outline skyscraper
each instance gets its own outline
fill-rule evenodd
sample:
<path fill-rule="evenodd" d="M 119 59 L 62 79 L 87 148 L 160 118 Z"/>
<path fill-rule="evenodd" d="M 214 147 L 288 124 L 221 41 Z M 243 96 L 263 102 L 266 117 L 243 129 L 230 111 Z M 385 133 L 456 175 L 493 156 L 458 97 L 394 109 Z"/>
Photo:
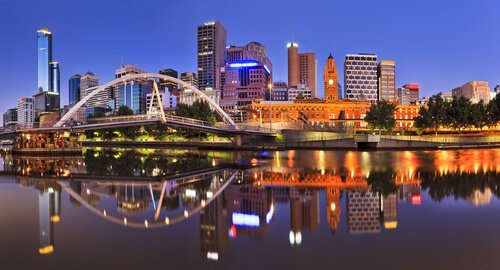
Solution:
<path fill-rule="evenodd" d="M 199 88 L 203 90 L 208 87 L 211 88 L 220 89 L 220 68 L 224 66 L 225 59 L 224 58 L 224 53 L 226 46 L 226 30 L 220 22 L 208 22 L 197 27 L 197 65 Z"/>
<path fill-rule="evenodd" d="M 298 44 L 292 42 L 287 44 L 288 52 L 288 84 L 290 88 L 297 87 L 299 80 L 299 70 L 298 63 L 299 65 L 298 50 Z"/>
<path fill-rule="evenodd" d="M 417 103 L 419 100 L 419 84 L 407 84 L 402 87 L 408 89 L 409 89 L 409 103 L 412 104 L 417 104 Z"/>
<path fill-rule="evenodd" d="M 69 82 L 69 88 L 68 86 L 69 92 L 69 105 L 73 105 L 77 103 L 80 99 L 80 92 L 81 90 L 80 85 L 80 81 L 82 76 L 78 74 L 74 74 L 74 75 L 70 77 Z"/>
<path fill-rule="evenodd" d="M 227 49 L 228 61 L 225 68 L 225 83 L 221 103 L 222 108 L 229 112 L 238 113 L 245 106 L 251 104 L 252 101 L 258 98 L 266 98 L 270 93 L 272 86 L 272 64 L 266 55 L 266 51 L 264 46 L 256 42 L 251 42 L 245 46 L 232 46 Z"/>
<path fill-rule="evenodd" d="M 344 69 L 344 91 L 345 93 L 344 98 L 355 100 L 366 100 L 372 103 L 376 103 L 378 99 L 378 88 L 377 84 L 378 80 L 377 71 L 377 55 L 373 54 L 349 54 L 345 56 Z"/>
<path fill-rule="evenodd" d="M 15 129 L 16 124 L 17 126 L 18 118 L 18 109 L 16 108 L 11 108 L 6 111 L 3 116 L 3 123 L 4 131 Z"/>
<path fill-rule="evenodd" d="M 324 74 L 323 76 L 324 80 L 324 84 L 325 94 L 324 92 L 325 101 L 330 102 L 338 100 L 338 72 L 337 68 L 335 64 L 335 61 L 331 53 L 330 54 L 327 60 L 326 65 L 324 69 Z"/>
<path fill-rule="evenodd" d="M 23 97 L 18 100 L 18 112 L 17 116 L 18 116 L 17 122 L 20 127 L 33 127 L 34 117 L 34 99 L 31 97 Z"/>
<path fill-rule="evenodd" d="M 299 56 L 299 62 L 298 67 L 299 69 L 298 73 L 299 77 L 299 83 L 307 86 L 311 91 L 313 97 L 317 97 L 317 84 L 316 80 L 317 68 L 317 61 L 314 53 L 301 53 L 297 56 Z"/>
<path fill-rule="evenodd" d="M 93 73 L 89 71 L 83 75 L 80 79 L 80 99 L 82 99 L 86 97 L 90 92 L 88 89 L 99 85 L 99 78 Z"/>
<path fill-rule="evenodd" d="M 482 100 L 485 103 L 489 103 L 490 99 L 490 88 L 488 82 L 480 81 L 473 81 L 465 84 L 452 90 L 452 94 L 454 97 L 458 97 L 462 96 L 467 98 L 476 103 Z M 418 85 L 416 85 L 417 89 L 418 92 Z"/>
<path fill-rule="evenodd" d="M 191 72 L 184 72 L 180 74 L 180 79 L 190 85 L 196 88 L 198 88 L 198 81 L 197 76 L 195 73 Z"/>
<path fill-rule="evenodd" d="M 177 83 L 166 81 L 160 81 L 160 85 L 159 86 L 161 90 L 165 90 L 167 89 L 172 93 L 178 94 L 177 92 L 179 88 Z M 163 69 L 159 71 L 159 75 L 160 74 L 172 77 L 178 79 L 178 73 L 176 70 L 172 69 Z"/>
<path fill-rule="evenodd" d="M 378 101 L 382 100 L 393 101 L 396 99 L 396 77 L 395 62 L 393 61 L 382 60 L 378 65 L 378 94 Z"/>
<path fill-rule="evenodd" d="M 59 63 L 57 62 L 51 62 L 49 63 L 50 69 L 51 78 L 50 91 L 48 92 L 51 92 L 55 94 L 60 94 L 60 74 Z"/>
<path fill-rule="evenodd" d="M 51 90 L 50 85 L 52 81 L 51 77 L 51 73 L 49 69 L 49 65 L 52 61 L 52 33 L 45 29 L 41 29 L 37 31 L 38 53 L 38 92 L 47 92 Z"/>

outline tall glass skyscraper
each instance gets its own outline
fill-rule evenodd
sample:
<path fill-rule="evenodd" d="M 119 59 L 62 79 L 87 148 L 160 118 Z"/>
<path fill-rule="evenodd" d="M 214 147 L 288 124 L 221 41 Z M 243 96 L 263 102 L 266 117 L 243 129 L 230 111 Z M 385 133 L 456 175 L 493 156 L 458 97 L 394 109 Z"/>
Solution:
<path fill-rule="evenodd" d="M 80 101 L 80 95 L 81 89 L 80 87 L 81 75 L 77 74 L 75 74 L 69 78 L 69 105 L 73 105 Z"/>
<path fill-rule="evenodd" d="M 49 65 L 52 61 L 52 33 L 46 29 L 42 29 L 37 31 L 38 50 L 38 92 L 47 92 L 51 91 L 50 84 L 52 84 L 51 73 L 49 69 Z"/>
<path fill-rule="evenodd" d="M 57 62 L 51 62 L 49 63 L 50 71 L 50 77 L 51 81 L 49 91 L 50 92 L 59 94 L 60 92 L 60 76 L 59 63 Z"/>

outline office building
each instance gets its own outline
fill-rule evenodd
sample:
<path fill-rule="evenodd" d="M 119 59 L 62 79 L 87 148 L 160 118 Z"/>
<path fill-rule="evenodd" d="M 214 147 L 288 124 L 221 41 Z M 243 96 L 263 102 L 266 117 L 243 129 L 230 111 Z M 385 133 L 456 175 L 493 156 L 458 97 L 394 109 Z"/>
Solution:
<path fill-rule="evenodd" d="M 378 91 L 377 60 L 377 55 L 373 54 L 363 54 L 350 54 L 346 55 L 344 65 L 344 98 L 355 100 L 365 100 L 375 104 L 378 100 Z"/>
<path fill-rule="evenodd" d="M 298 86 L 291 88 L 290 86 L 288 89 L 288 100 L 291 101 L 295 101 L 296 99 L 300 100 L 309 99 L 313 98 L 311 89 L 308 88 L 307 85 L 301 84 L 296 85 Z"/>
<path fill-rule="evenodd" d="M 338 87 L 339 83 L 338 82 L 338 72 L 337 68 L 335 64 L 335 61 L 331 53 L 330 54 L 328 58 L 327 57 L 326 65 L 324 69 L 324 75 L 323 73 L 324 83 L 324 88 L 325 92 L 324 94 L 324 98 L 326 102 L 330 102 L 338 100 L 338 91 L 339 93 Z"/>
<path fill-rule="evenodd" d="M 409 90 L 409 100 L 410 104 L 414 105 L 418 103 L 419 99 L 419 84 L 406 84 L 402 87 Z"/>
<path fill-rule="evenodd" d="M 34 98 L 30 97 L 23 97 L 19 99 L 18 100 L 18 106 L 17 111 L 18 119 L 17 117 L 18 126 L 22 128 L 29 128 L 33 127 L 34 119 L 35 119 L 34 112 Z"/>
<path fill-rule="evenodd" d="M 74 74 L 74 75 L 70 77 L 68 85 L 69 97 L 69 105 L 73 105 L 80 101 L 81 90 L 80 85 L 80 81 L 82 76 L 78 74 Z"/>
<path fill-rule="evenodd" d="M 396 96 L 398 105 L 410 105 L 410 89 L 404 88 L 405 87 L 400 87 L 398 88 L 397 89 L 397 94 Z"/>
<path fill-rule="evenodd" d="M 221 86 L 220 81 L 220 68 L 225 65 L 224 53 L 226 46 L 226 30 L 220 22 L 208 22 L 197 27 L 197 60 L 198 84 L 200 89 L 203 90 L 208 87 L 219 90 Z"/>
<path fill-rule="evenodd" d="M 124 65 L 122 64 L 120 68 L 115 71 L 115 78 L 121 78 L 126 76 L 138 74 L 147 73 L 147 71 L 139 68 L 137 66 L 133 65 Z"/>
<path fill-rule="evenodd" d="M 178 99 L 178 103 L 186 104 L 188 105 L 192 105 L 195 101 L 199 99 L 199 96 L 189 89 L 185 89 L 180 92 Z M 206 89 L 205 89 L 204 93 L 217 104 L 220 105 L 221 93 L 221 91 L 208 88 Z"/>
<path fill-rule="evenodd" d="M 37 31 L 38 53 L 38 70 L 37 68 L 38 76 L 38 92 L 48 92 L 52 90 L 50 86 L 52 82 L 50 64 L 52 61 L 52 33 L 46 29 L 41 29 Z"/>
<path fill-rule="evenodd" d="M 272 64 L 266 55 L 266 51 L 264 46 L 256 42 L 252 42 L 244 46 L 239 47 L 235 46 L 231 46 L 227 49 L 228 61 L 225 67 L 225 81 L 224 90 L 222 93 L 221 106 L 225 111 L 233 113 L 239 113 L 242 108 L 250 104 L 256 99 L 269 99 L 272 88 Z"/>
<path fill-rule="evenodd" d="M 198 88 L 198 81 L 196 73 L 190 72 L 183 72 L 182 74 L 181 72 L 180 78 L 182 81 L 187 83 L 187 84 L 196 88 Z"/>
<path fill-rule="evenodd" d="M 172 110 L 176 108 L 178 99 L 178 96 L 177 96 L 173 94 L 169 91 L 164 91 L 166 92 L 161 92 L 159 93 L 162 104 L 164 111 L 168 110 Z M 158 100 L 156 94 L 153 92 L 146 94 L 146 106 L 147 114 L 160 114 L 161 110 L 159 106 L 158 105 Z M 151 112 L 150 110 L 151 107 Z"/>
<path fill-rule="evenodd" d="M 48 92 L 50 92 L 60 94 L 60 72 L 59 63 L 57 62 L 50 62 L 49 64 L 50 68 L 51 78 L 51 83 L 50 87 L 51 91 Z"/>
<path fill-rule="evenodd" d="M 14 130 L 18 122 L 18 109 L 16 108 L 10 108 L 12 109 L 8 109 L 3 115 L 3 125 L 4 131 Z"/>
<path fill-rule="evenodd" d="M 301 53 L 298 55 L 299 61 L 298 67 L 299 69 L 298 76 L 298 80 L 299 84 L 305 84 L 310 90 L 311 88 L 312 97 L 318 97 L 317 92 L 317 61 L 314 53 Z"/>
<path fill-rule="evenodd" d="M 490 88 L 488 82 L 480 81 L 471 81 L 463 85 L 452 90 L 453 97 L 460 97 L 462 96 L 469 99 L 474 103 L 481 101 L 485 103 L 489 103 L 491 97 L 490 94 Z"/>
<path fill-rule="evenodd" d="M 287 44 L 288 52 L 288 84 L 290 88 L 297 87 L 297 86 L 299 82 L 299 67 L 298 44 L 293 42 Z"/>
<path fill-rule="evenodd" d="M 47 112 L 59 112 L 60 110 L 60 96 L 58 93 L 50 92 L 39 92 L 33 96 L 35 104 L 35 110 L 36 116 L 38 116 L 42 113 Z"/>
<path fill-rule="evenodd" d="M 393 103 L 396 99 L 396 75 L 395 63 L 394 61 L 382 60 L 378 65 L 378 100 L 385 100 Z"/>
<path fill-rule="evenodd" d="M 179 87 L 177 83 L 172 82 L 168 81 L 160 80 L 160 82 L 159 89 L 162 91 L 170 91 L 171 93 L 178 94 L 178 91 Z M 178 79 L 178 73 L 176 70 L 172 69 L 163 69 L 159 71 L 159 74 L 168 76 Z"/>
<path fill-rule="evenodd" d="M 453 96 L 451 91 L 442 91 L 437 94 L 437 96 L 441 96 L 441 98 L 445 101 L 451 101 L 453 100 Z"/>
<path fill-rule="evenodd" d="M 273 101 L 288 101 L 288 86 L 286 82 L 273 82 L 272 96 L 271 99 Z"/>
<path fill-rule="evenodd" d="M 119 87 L 119 104 L 118 108 L 122 106 L 126 106 L 133 110 L 135 114 L 146 114 L 147 110 L 146 104 L 147 100 L 147 94 L 152 93 L 152 85 L 151 81 L 136 82 L 132 81 L 131 83 L 126 83 L 120 86 Z"/>
<path fill-rule="evenodd" d="M 88 90 L 91 88 L 99 85 L 99 78 L 93 73 L 89 71 L 82 76 L 81 75 L 80 82 L 80 100 L 84 98 L 92 91 Z"/>

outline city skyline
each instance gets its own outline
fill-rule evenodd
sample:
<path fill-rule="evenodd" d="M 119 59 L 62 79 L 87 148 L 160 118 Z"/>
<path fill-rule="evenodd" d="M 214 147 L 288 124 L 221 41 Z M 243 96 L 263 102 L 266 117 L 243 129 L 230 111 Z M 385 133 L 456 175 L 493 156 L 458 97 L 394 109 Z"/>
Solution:
<path fill-rule="evenodd" d="M 34 32 L 41 28 L 47 28 L 54 33 L 54 60 L 60 62 L 63 85 L 61 99 L 67 101 L 67 81 L 71 75 L 91 70 L 104 81 L 112 79 L 113 73 L 123 57 L 126 63 L 135 64 L 147 70 L 157 71 L 161 68 L 171 67 L 180 71 L 196 71 L 196 27 L 206 21 L 219 20 L 227 30 L 228 44 L 245 44 L 254 40 L 266 46 L 269 57 L 275 66 L 274 81 L 287 81 L 286 44 L 290 39 L 294 28 L 294 39 L 304 51 L 315 52 L 320 64 L 326 60 L 330 51 L 339 63 L 346 54 L 364 52 L 376 53 L 382 59 L 395 60 L 398 64 L 397 86 L 409 83 L 420 83 L 424 96 L 441 91 L 447 91 L 467 81 L 478 80 L 489 81 L 491 85 L 496 85 L 498 80 L 494 75 L 500 73 L 500 68 L 495 68 L 494 63 L 500 62 L 500 58 L 491 57 L 500 54 L 493 51 L 493 45 L 500 37 L 483 27 L 493 20 L 492 12 L 499 4 L 492 1 L 471 6 L 462 5 L 430 7 L 430 1 L 414 4 L 404 4 L 388 1 L 378 6 L 372 3 L 325 3 L 321 1 L 314 1 L 305 6 L 305 11 L 318 13 L 317 19 L 329 11 L 337 12 L 335 27 L 322 27 L 321 21 L 302 20 L 300 24 L 291 18 L 272 24 L 258 22 L 250 26 L 238 16 L 223 14 L 231 7 L 223 2 L 208 9 L 213 12 L 203 12 L 197 1 L 169 4 L 173 10 L 189 7 L 191 12 L 181 25 L 176 24 L 175 35 L 168 35 L 166 30 L 158 25 L 149 29 L 150 23 L 138 24 L 132 28 L 143 29 L 134 35 L 138 37 L 126 44 L 117 36 L 125 34 L 124 30 L 116 29 L 109 26 L 95 27 L 104 22 L 99 19 L 94 22 L 87 21 L 77 12 L 84 2 L 79 2 L 72 6 L 56 1 L 47 4 L 47 8 L 62 13 L 61 18 L 44 18 L 35 13 L 38 3 L 25 3 L 7 4 L 6 10 L 15 11 L 23 8 L 29 20 L 21 22 L 16 18 L 11 18 L 13 11 L 1 18 L 7 19 L 9 27 L 1 31 L 9 36 L 15 45 L 2 44 L 2 51 L 10 53 L 2 56 L 11 68 L 2 74 L 8 94 L 0 106 L 3 112 L 14 105 L 6 100 L 15 101 L 19 96 L 35 94 L 36 88 L 36 57 L 31 49 L 37 45 L 33 42 Z M 455 43 L 447 49 L 445 44 L 453 37 L 462 39 L 469 33 L 483 33 L 491 39 L 480 47 L 488 59 L 469 52 L 473 49 L 467 40 L 462 40 L 463 45 Z M 389 24 L 397 22 L 396 18 L 428 13 L 440 13 L 439 27 L 428 28 L 434 19 L 417 24 L 402 21 L 388 29 L 374 29 L 377 24 Z M 373 15 L 348 24 L 341 24 L 351 8 L 359 8 L 360 15 L 367 14 L 370 10 L 382 15 L 392 13 L 394 20 Z M 472 9 L 479 19 L 462 22 L 452 18 L 453 12 L 465 13 Z M 282 11 L 299 12 L 298 5 L 283 6 L 276 3 L 270 3 L 268 9 L 278 14 Z M 378 18 L 364 36 L 369 42 L 359 43 L 359 31 L 368 20 Z M 163 21 L 164 26 L 174 21 L 177 16 L 164 20 L 157 14 L 158 18 L 150 20 L 156 23 Z M 99 14 L 109 12 L 111 7 L 108 3 L 95 10 Z M 127 8 L 131 3 L 116 7 L 119 11 Z M 393 36 L 403 37 L 397 42 L 385 42 L 395 40 Z M 7 78 L 21 78 L 21 73 L 24 80 L 7 80 Z M 319 94 L 323 97 L 323 87 L 319 86 Z M 423 37 L 434 38 L 430 44 Z M 249 7 L 249 13 L 253 12 L 258 7 Z M 136 42 L 146 38 L 153 42 Z M 93 2 L 85 2 L 89 6 L 98 5 Z M 321 81 L 322 74 L 318 73 L 317 80 Z M 84 20 L 75 25 L 73 20 Z M 383 6 L 392 8 L 384 12 Z M 343 67 L 339 67 L 339 73 L 343 74 Z M 153 36 L 152 31 L 161 34 Z M 438 30 L 448 30 L 444 34 Z"/>

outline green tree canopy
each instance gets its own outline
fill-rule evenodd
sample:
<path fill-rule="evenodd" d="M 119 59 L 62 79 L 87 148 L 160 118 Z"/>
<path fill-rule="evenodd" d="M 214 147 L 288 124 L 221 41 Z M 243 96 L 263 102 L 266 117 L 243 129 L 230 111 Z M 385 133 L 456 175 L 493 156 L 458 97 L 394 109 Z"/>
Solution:
<path fill-rule="evenodd" d="M 133 115 L 134 113 L 134 111 L 130 108 L 127 106 L 123 105 L 118 108 L 117 115 L 120 116 Z"/>
<path fill-rule="evenodd" d="M 396 111 L 396 105 L 392 104 L 385 100 L 381 100 L 376 104 L 372 104 L 369 111 L 366 115 L 365 120 L 368 124 L 369 128 L 373 130 L 379 130 L 379 134 L 383 130 L 389 131 L 395 128 L 396 122 L 394 115 Z"/>

